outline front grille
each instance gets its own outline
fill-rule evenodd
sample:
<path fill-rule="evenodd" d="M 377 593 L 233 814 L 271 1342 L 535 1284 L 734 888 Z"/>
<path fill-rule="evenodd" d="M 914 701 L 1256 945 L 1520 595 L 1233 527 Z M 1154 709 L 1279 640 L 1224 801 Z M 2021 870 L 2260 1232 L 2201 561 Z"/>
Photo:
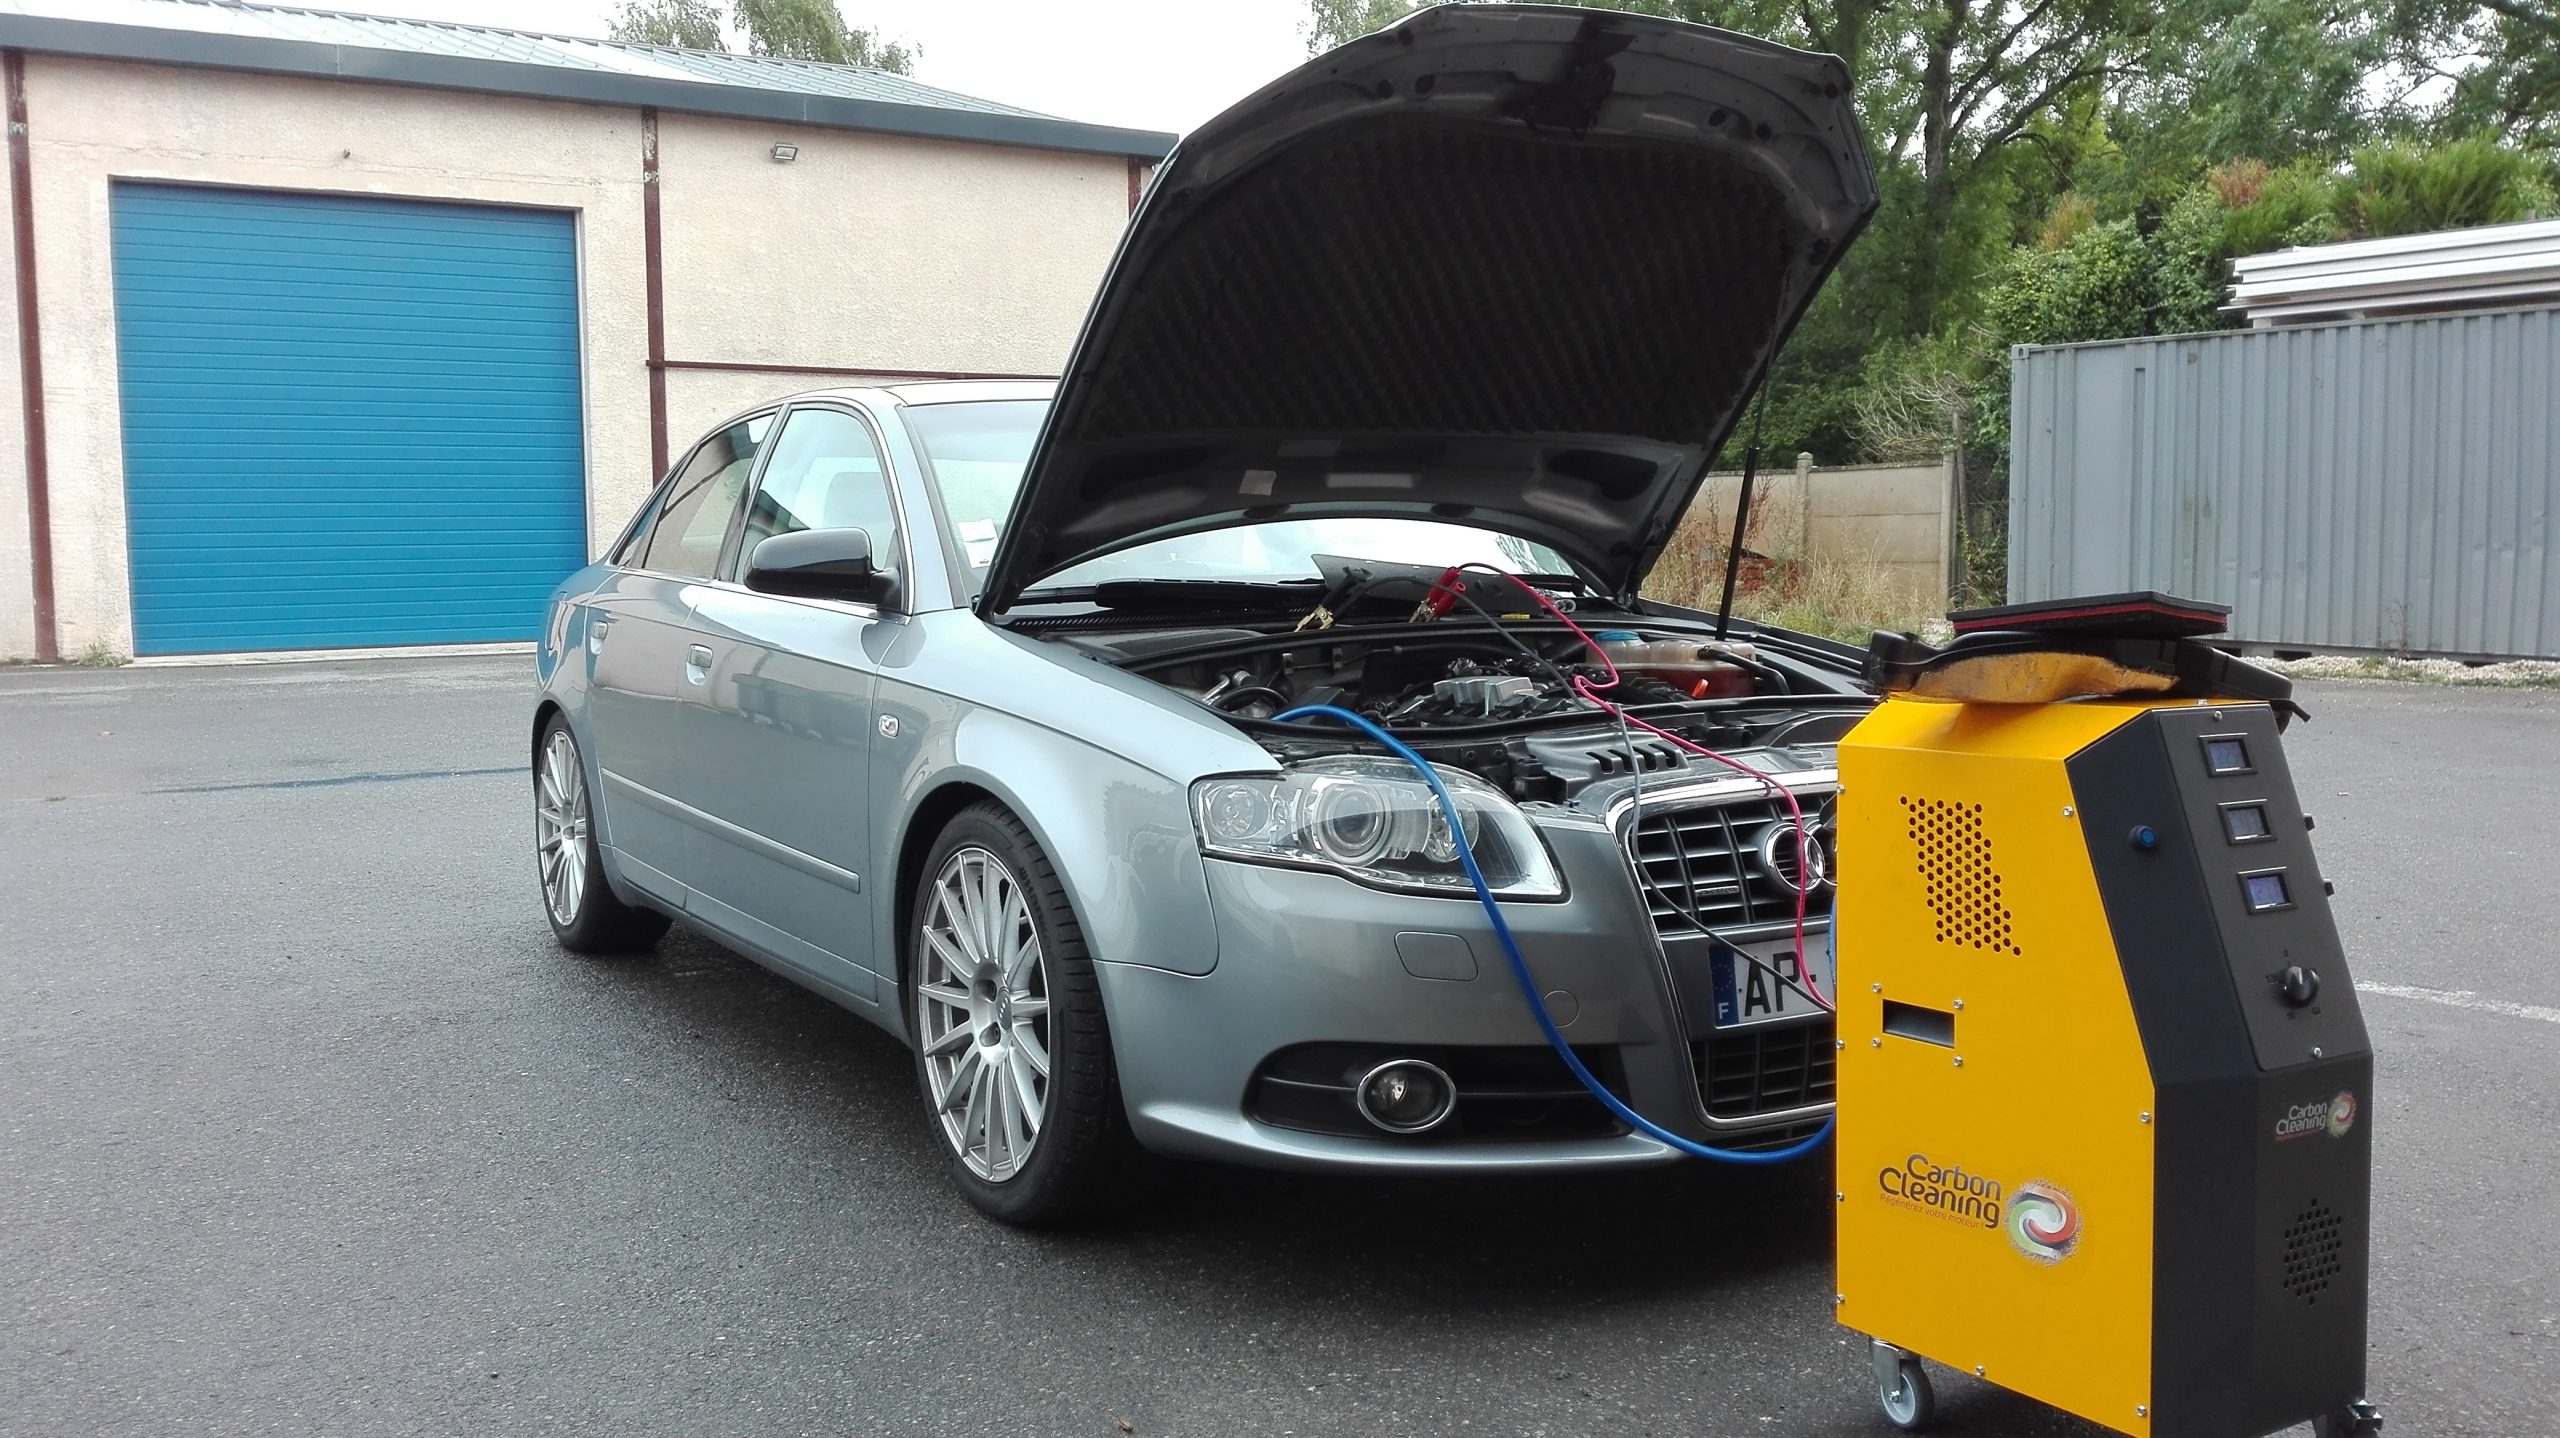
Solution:
<path fill-rule="evenodd" d="M 1253 1118 L 1280 1127 L 1402 1144 L 1526 1141 L 1605 1137 L 1626 1133 L 1625 1127 L 1588 1092 L 1547 1046 L 1397 1046 L 1310 1044 L 1279 1051 L 1266 1060 L 1251 1084 L 1248 1111 Z M 1393 1135 L 1374 1127 L 1358 1114 L 1353 1088 L 1361 1076 L 1391 1058 L 1418 1058 L 1441 1067 L 1456 1088 L 1456 1105 L 1450 1119 L 1422 1135 Z M 1577 1045 L 1574 1052 L 1603 1084 L 1624 1101 L 1627 1089 L 1615 1047 Z"/>
<path fill-rule="evenodd" d="M 1701 1101 L 1710 1117 L 1731 1120 L 1832 1102 L 1836 1068 L 1833 1020 L 1826 1016 L 1806 1021 L 1778 1023 L 1721 1031 L 1692 1045 Z"/>
<path fill-rule="evenodd" d="M 1797 897 L 1762 858 L 1762 842 L 1774 827 L 1782 831 L 1792 821 L 1783 804 L 1763 797 L 1716 805 L 1646 810 L 1636 820 L 1630 844 L 1637 880 L 1657 931 L 1665 937 L 1695 935 L 1701 923 L 1711 930 L 1793 921 Z M 1828 827 L 1819 811 L 1827 796 L 1799 794 L 1798 803 L 1828 849 Z M 1776 844 L 1777 863 L 1789 882 L 1796 880 L 1801 861 L 1793 842 Z M 1831 913 L 1831 890 L 1826 884 L 1805 898 L 1807 920 Z"/>

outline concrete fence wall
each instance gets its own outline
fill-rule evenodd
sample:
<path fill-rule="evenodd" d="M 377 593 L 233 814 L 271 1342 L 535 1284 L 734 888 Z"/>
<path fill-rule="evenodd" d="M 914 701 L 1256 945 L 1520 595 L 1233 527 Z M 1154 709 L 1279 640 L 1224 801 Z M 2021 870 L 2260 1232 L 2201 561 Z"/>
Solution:
<path fill-rule="evenodd" d="M 1954 527 L 1958 489 L 1954 458 L 1924 464 L 1817 466 L 1809 454 L 1798 454 L 1793 468 L 1764 471 L 1756 483 L 1748 548 L 1771 557 L 1825 559 L 1877 565 L 1892 572 L 1916 609 L 1933 612 L 1944 605 L 1954 580 Z M 1728 542 L 1741 476 L 1737 473 L 1711 474 L 1690 510 L 1689 523 L 1705 525 L 1719 547 Z"/>

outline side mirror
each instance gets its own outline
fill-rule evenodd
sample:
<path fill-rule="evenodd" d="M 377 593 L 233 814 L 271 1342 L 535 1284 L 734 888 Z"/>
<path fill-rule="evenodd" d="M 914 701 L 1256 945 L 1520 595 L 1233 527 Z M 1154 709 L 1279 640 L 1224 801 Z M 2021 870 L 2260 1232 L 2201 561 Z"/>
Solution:
<path fill-rule="evenodd" d="M 798 597 L 885 603 L 894 595 L 895 573 L 875 566 L 870 535 L 862 528 L 828 528 L 773 535 L 758 542 L 748 557 L 744 578 L 745 587 L 757 592 Z"/>

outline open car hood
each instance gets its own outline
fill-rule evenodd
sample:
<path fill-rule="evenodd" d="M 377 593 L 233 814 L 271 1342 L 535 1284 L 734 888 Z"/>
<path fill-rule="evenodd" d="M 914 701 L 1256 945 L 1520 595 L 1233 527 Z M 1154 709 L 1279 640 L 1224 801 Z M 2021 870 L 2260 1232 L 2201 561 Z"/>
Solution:
<path fill-rule="evenodd" d="M 1874 186 L 1842 62 L 1728 32 L 1652 17 L 1541 5 L 1443 5 L 1316 58 L 1189 134 L 1164 163 L 1133 219 L 1070 359 L 979 601 L 992 614 L 1063 568 L 1127 546 L 1240 523 L 1327 516 L 1438 518 L 1507 531 L 1551 546 L 1621 594 L 1631 593 L 1656 559 L 1779 346 L 1875 206 Z"/>

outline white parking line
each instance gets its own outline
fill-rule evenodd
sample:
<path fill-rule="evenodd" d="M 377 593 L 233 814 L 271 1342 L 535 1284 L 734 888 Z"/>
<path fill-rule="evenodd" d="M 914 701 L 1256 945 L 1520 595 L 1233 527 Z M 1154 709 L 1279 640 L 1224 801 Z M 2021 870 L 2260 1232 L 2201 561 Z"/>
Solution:
<path fill-rule="evenodd" d="M 2359 993 L 2420 1000 L 2455 1007 L 2560 1025 L 2560 1008 L 2526 1004 L 2484 997 L 2472 991 L 2462 990 L 2453 991 L 2369 981 L 2358 981 L 2355 986 Z"/>

